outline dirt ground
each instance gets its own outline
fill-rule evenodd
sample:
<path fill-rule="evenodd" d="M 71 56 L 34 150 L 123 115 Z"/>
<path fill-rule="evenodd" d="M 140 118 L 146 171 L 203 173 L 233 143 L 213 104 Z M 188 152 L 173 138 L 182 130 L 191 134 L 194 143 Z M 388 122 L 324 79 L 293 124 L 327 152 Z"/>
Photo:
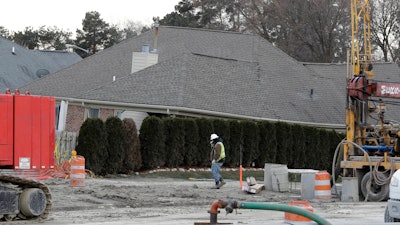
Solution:
<path fill-rule="evenodd" d="M 213 185 L 212 179 L 198 179 L 144 178 L 137 175 L 130 176 L 120 176 L 109 178 L 86 178 L 84 187 L 71 187 L 69 180 L 59 179 L 52 179 L 43 181 L 51 189 L 53 202 L 52 210 L 47 220 L 43 221 L 23 221 L 11 222 L 11 224 L 57 224 L 61 225 L 68 224 L 81 225 L 109 224 L 113 225 L 132 224 L 162 225 L 173 224 L 186 224 L 205 223 L 209 222 L 210 216 L 207 211 L 214 200 L 223 199 L 231 199 L 243 202 L 266 202 L 287 204 L 292 200 L 299 200 L 300 192 L 292 187 L 292 192 L 282 193 L 263 190 L 257 194 L 250 194 L 242 191 L 237 180 L 226 180 L 227 184 L 218 190 L 209 188 Z M 316 213 L 331 222 L 336 224 L 353 223 L 358 224 L 383 223 L 386 202 L 341 202 L 335 198 L 328 200 L 313 200 L 309 201 Z M 226 215 L 225 210 L 221 209 L 218 219 L 218 223 L 247 224 L 257 224 L 284 223 L 284 212 L 259 210 L 238 209 L 231 214 Z"/>

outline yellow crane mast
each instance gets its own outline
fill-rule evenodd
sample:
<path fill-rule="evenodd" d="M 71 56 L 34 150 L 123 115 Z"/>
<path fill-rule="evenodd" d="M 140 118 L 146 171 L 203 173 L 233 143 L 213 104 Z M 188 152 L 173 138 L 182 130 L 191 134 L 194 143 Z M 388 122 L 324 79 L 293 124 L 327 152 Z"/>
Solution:
<path fill-rule="evenodd" d="M 357 76 L 363 74 L 367 75 L 368 80 L 374 80 L 374 74 L 372 70 L 372 53 L 370 33 L 371 33 L 370 20 L 370 9 L 369 0 L 351 0 L 351 20 L 352 32 L 351 55 L 351 63 L 353 70 L 353 75 Z M 363 42 L 363 53 L 360 53 L 360 34 L 362 34 Z M 359 32 L 360 25 L 360 21 L 363 25 L 363 33 Z"/>

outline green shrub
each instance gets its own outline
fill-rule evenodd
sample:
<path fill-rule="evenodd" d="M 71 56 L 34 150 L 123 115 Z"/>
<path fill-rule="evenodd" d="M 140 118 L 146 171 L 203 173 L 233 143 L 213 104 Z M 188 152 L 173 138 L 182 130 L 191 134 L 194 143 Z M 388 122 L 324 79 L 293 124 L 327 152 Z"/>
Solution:
<path fill-rule="evenodd" d="M 275 123 L 272 123 L 268 121 L 262 121 L 257 123 L 259 130 L 260 139 L 259 144 L 259 155 L 256 160 L 256 166 L 259 167 L 264 167 L 265 163 L 274 163 L 276 158 L 277 141 L 276 136 L 276 130 Z"/>
<path fill-rule="evenodd" d="M 183 120 L 179 118 L 164 118 L 163 120 L 165 136 L 166 137 L 165 141 L 166 163 L 166 167 L 177 167 L 182 165 L 184 160 L 183 152 L 184 150 L 184 127 Z"/>
<path fill-rule="evenodd" d="M 203 156 L 200 155 L 200 152 L 198 147 L 199 139 L 199 130 L 196 122 L 195 119 L 185 119 L 183 120 L 184 132 L 184 147 L 183 151 L 184 161 L 184 165 L 189 166 L 197 166 L 200 162 L 202 160 L 200 160 Z"/>
<path fill-rule="evenodd" d="M 289 154 L 291 153 L 291 146 L 293 146 L 292 140 L 291 129 L 290 125 L 288 123 L 278 122 L 276 125 L 277 146 L 276 163 L 281 164 L 288 164 L 290 158 Z"/>
<path fill-rule="evenodd" d="M 307 159 L 306 165 L 306 168 L 317 169 L 319 164 L 319 159 L 317 158 L 317 154 L 319 142 L 319 130 L 314 127 L 310 127 L 306 126 L 304 127 L 305 137 L 306 159 Z"/>
<path fill-rule="evenodd" d="M 125 136 L 123 124 L 121 120 L 117 117 L 109 117 L 105 122 L 105 126 L 107 134 L 107 146 L 108 158 L 106 162 L 105 168 L 106 166 L 107 173 L 114 174 L 120 173 L 122 168 L 123 160 L 125 156 L 125 150 L 124 146 L 125 140 Z"/>
<path fill-rule="evenodd" d="M 129 118 L 125 118 L 123 121 L 124 128 L 125 144 L 124 142 L 125 150 L 125 156 L 123 160 L 122 173 L 129 173 L 136 170 L 140 169 L 142 165 L 142 161 L 140 149 L 140 143 L 137 130 L 136 125 L 133 119 Z"/>
<path fill-rule="evenodd" d="M 199 141 L 198 145 L 200 158 L 198 166 L 209 166 L 211 165 L 210 154 L 210 148 L 211 150 L 210 141 L 210 135 L 211 135 L 213 131 L 213 127 L 212 123 L 210 119 L 202 118 L 197 118 L 196 121 L 199 131 Z"/>
<path fill-rule="evenodd" d="M 154 116 L 150 116 L 145 118 L 140 129 L 140 133 L 139 138 L 141 145 L 141 153 L 143 165 L 143 169 L 150 169 L 160 167 L 165 165 L 165 140 L 163 124 L 160 118 Z"/>
<path fill-rule="evenodd" d="M 255 161 L 259 154 L 259 149 L 258 151 L 259 143 L 259 129 L 257 125 L 254 121 L 245 120 L 245 121 L 240 122 L 242 128 L 243 152 L 242 165 L 247 167 L 252 165 L 251 164 Z"/>
<path fill-rule="evenodd" d="M 307 160 L 306 154 L 305 137 L 303 126 L 295 124 L 296 125 L 292 125 L 292 135 L 291 137 L 293 141 L 293 150 L 292 152 L 293 156 L 291 159 L 291 161 L 288 166 L 291 168 L 301 168 L 299 169 L 305 168 L 305 163 Z"/>
<path fill-rule="evenodd" d="M 328 170 L 331 165 L 332 159 L 332 158 L 330 155 L 330 145 L 331 145 L 330 141 L 330 137 L 328 131 L 323 129 L 319 129 L 319 144 L 318 149 L 317 156 L 319 163 L 317 167 L 317 169 L 322 170 Z"/>
<path fill-rule="evenodd" d="M 85 120 L 80 129 L 78 139 L 78 144 L 76 148 L 77 153 L 85 157 L 85 167 L 91 171 L 96 174 L 103 175 L 107 173 L 104 166 L 108 158 L 107 145 L 107 136 L 104 123 L 100 118 L 92 119 L 88 118 L 90 119 Z"/>
<path fill-rule="evenodd" d="M 229 147 L 229 152 L 227 152 L 226 159 L 226 165 L 229 166 L 239 166 L 241 162 L 241 148 L 243 151 L 242 134 L 242 127 L 240 123 L 236 120 L 230 120 L 229 123 L 230 132 Z"/>

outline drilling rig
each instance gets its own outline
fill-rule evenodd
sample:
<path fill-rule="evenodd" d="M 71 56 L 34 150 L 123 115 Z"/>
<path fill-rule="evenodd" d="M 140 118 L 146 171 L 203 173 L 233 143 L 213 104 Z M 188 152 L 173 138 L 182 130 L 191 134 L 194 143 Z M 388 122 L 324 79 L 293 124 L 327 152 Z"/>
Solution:
<path fill-rule="evenodd" d="M 351 51 L 348 58 L 347 89 L 346 112 L 346 139 L 343 143 L 343 155 L 340 165 L 343 177 L 357 177 L 360 197 L 369 201 L 381 201 L 388 198 L 389 186 L 390 178 L 395 171 L 400 168 L 400 127 L 398 123 L 391 121 L 385 119 L 386 106 L 383 99 L 388 98 L 400 98 L 400 84 L 376 81 L 373 69 L 371 44 L 370 9 L 370 4 L 369 0 L 351 0 L 351 24 L 352 28 L 351 43 Z"/>

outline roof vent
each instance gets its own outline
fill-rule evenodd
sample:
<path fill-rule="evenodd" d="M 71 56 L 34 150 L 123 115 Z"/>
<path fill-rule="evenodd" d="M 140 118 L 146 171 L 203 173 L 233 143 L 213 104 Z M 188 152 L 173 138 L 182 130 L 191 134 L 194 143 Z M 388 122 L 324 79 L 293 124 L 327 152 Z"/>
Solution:
<path fill-rule="evenodd" d="M 11 51 L 13 55 L 17 54 L 15 52 L 15 47 L 13 45 L 12 50 L 13 51 Z"/>
<path fill-rule="evenodd" d="M 142 53 L 149 53 L 150 49 L 150 45 L 148 44 L 144 44 L 142 47 Z"/>
<path fill-rule="evenodd" d="M 36 75 L 39 79 L 40 78 L 49 74 L 51 72 L 49 70 L 45 69 L 40 69 L 36 71 Z"/>

